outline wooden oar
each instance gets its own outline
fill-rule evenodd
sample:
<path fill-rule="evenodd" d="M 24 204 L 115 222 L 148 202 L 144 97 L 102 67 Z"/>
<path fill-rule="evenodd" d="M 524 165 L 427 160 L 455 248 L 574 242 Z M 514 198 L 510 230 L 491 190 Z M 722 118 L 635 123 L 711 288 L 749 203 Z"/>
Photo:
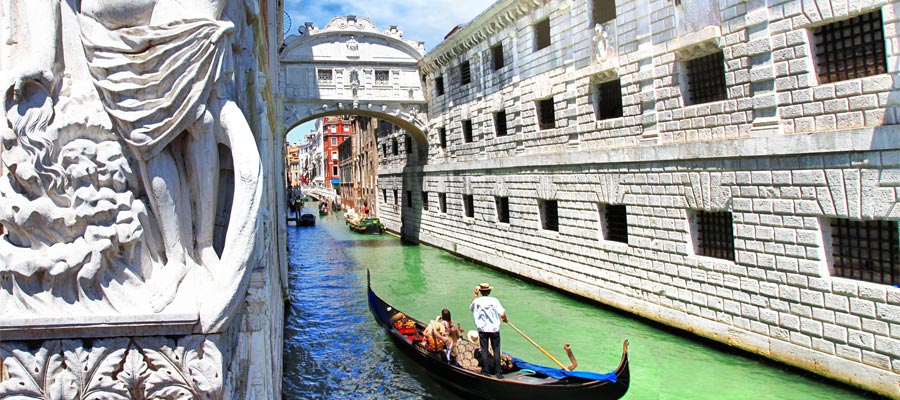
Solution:
<path fill-rule="evenodd" d="M 568 369 L 564 365 L 544 349 L 534 341 L 530 338 L 523 332 L 510 322 L 506 320 L 506 323 L 521 335 L 545 355 L 558 365 L 562 369 Z"/>

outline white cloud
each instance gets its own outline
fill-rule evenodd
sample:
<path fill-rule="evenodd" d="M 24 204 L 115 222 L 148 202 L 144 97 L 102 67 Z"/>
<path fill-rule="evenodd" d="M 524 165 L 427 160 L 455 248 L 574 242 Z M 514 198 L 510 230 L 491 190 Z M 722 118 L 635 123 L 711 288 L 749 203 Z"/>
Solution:
<path fill-rule="evenodd" d="M 370 18 L 381 31 L 392 25 L 397 25 L 404 33 L 404 38 L 417 41 L 425 41 L 426 50 L 432 49 L 442 41 L 444 36 L 456 25 L 467 23 L 494 3 L 492 1 L 478 0 L 358 0 L 354 1 L 310 0 L 285 0 L 285 8 L 292 20 L 291 32 L 296 33 L 298 27 L 309 21 L 322 29 L 334 16 L 347 15 L 356 15 Z"/>

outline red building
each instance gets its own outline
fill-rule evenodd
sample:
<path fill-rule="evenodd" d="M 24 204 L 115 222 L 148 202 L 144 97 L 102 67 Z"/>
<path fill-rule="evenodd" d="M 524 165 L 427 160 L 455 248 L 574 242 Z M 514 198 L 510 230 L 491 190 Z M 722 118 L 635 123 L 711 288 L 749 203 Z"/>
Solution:
<path fill-rule="evenodd" d="M 354 116 L 343 115 L 341 116 L 332 116 L 324 117 L 322 122 L 323 128 L 323 141 L 325 174 L 325 181 L 330 183 L 337 189 L 340 184 L 340 163 L 338 149 L 339 145 L 345 140 L 350 137 L 353 131 L 353 126 Z"/>

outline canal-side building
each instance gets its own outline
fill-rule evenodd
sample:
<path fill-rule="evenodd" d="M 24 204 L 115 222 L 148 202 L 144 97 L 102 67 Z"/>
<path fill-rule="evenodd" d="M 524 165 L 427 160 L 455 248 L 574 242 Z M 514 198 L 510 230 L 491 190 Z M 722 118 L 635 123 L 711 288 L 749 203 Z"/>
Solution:
<path fill-rule="evenodd" d="M 331 187 L 337 191 L 340 187 L 341 183 L 340 174 L 340 168 L 339 147 L 341 143 L 352 135 L 353 117 L 349 115 L 342 115 L 338 116 L 327 116 L 322 118 L 323 136 L 323 141 L 324 179 L 327 187 Z"/>
<path fill-rule="evenodd" d="M 900 218 L 900 151 L 897 12 L 899 3 L 886 1 L 650 1 L 614 0 L 536 1 L 500 0 L 429 52 L 419 62 L 428 103 L 427 141 L 417 141 L 422 156 L 404 151 L 403 135 L 380 134 L 379 215 L 390 230 L 495 267 L 689 332 L 892 397 L 900 398 L 900 288 L 898 225 Z"/>
<path fill-rule="evenodd" d="M 357 116 L 354 120 L 352 135 L 341 144 L 339 149 L 341 182 L 341 203 L 346 208 L 352 208 L 360 213 L 368 206 L 371 215 L 376 215 L 376 191 L 378 158 L 376 138 L 376 130 L 378 126 L 391 125 L 388 122 L 365 116 Z"/>

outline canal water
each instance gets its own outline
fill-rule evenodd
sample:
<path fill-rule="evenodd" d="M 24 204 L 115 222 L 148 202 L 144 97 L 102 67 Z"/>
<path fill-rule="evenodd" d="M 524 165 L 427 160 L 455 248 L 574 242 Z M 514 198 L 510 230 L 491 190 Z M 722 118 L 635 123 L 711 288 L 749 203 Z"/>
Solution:
<path fill-rule="evenodd" d="M 569 342 L 578 360 L 580 371 L 611 372 L 620 360 L 623 340 L 629 340 L 632 384 L 624 399 L 791 399 L 863 399 L 871 396 L 818 378 L 691 339 L 643 321 L 486 268 L 432 247 L 405 244 L 392 235 L 361 235 L 349 231 L 340 215 L 317 216 L 316 227 L 288 227 L 291 291 L 291 302 L 286 311 L 284 358 L 284 398 L 293 399 L 463 399 L 433 382 L 424 370 L 396 349 L 368 312 L 366 296 L 366 270 L 371 271 L 373 289 L 380 297 L 419 320 L 433 319 L 446 307 L 465 330 L 474 329 L 474 321 L 468 309 L 476 284 L 489 282 L 494 288 L 492 295 L 501 301 L 511 322 L 564 363 L 567 358 L 561 346 Z M 508 326 L 501 327 L 502 349 L 524 359 L 546 365 L 554 364 Z M 308 203 L 305 212 L 315 213 L 315 203 Z"/>

